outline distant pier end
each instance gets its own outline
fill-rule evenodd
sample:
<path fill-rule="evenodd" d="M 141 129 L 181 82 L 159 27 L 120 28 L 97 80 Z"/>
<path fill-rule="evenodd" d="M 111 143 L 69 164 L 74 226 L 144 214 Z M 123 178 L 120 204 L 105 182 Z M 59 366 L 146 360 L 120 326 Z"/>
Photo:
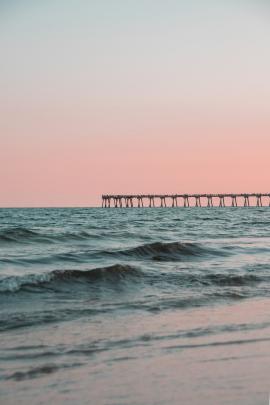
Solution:
<path fill-rule="evenodd" d="M 257 207 L 270 206 L 270 193 L 243 193 L 239 194 L 163 194 L 123 195 L 102 195 L 102 208 L 112 208 L 153 207 L 227 207 L 225 206 L 234 207 L 248 207 L 253 206 Z"/>

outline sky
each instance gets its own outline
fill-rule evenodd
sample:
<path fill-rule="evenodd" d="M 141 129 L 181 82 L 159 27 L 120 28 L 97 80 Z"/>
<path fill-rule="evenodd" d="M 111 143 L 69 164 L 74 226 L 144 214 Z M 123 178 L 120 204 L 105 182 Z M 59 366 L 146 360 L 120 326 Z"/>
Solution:
<path fill-rule="evenodd" d="M 100 206 L 102 194 L 149 193 L 170 193 L 269 192 L 270 108 L 270 4 L 262 0 L 81 0 L 0 0 L 0 206 Z"/>

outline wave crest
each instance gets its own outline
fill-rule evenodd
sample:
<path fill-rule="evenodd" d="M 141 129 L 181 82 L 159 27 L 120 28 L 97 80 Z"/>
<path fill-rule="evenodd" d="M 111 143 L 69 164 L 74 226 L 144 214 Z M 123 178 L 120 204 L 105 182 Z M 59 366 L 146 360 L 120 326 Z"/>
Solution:
<path fill-rule="evenodd" d="M 98 268 L 90 270 L 55 270 L 49 273 L 35 274 L 31 274 L 23 276 L 15 276 L 7 277 L 0 281 L 0 292 L 4 293 L 7 292 L 16 292 L 23 289 L 49 287 L 57 287 L 57 283 L 65 282 L 69 283 L 80 282 L 84 283 L 86 282 L 93 283 L 99 281 L 105 281 L 113 283 L 132 277 L 138 277 L 142 274 L 137 268 L 127 265 L 116 264 L 111 266 Z"/>
<path fill-rule="evenodd" d="M 197 257 L 209 254 L 221 254 L 221 252 L 208 248 L 204 247 L 197 243 L 185 242 L 187 243 L 175 242 L 171 242 L 167 243 L 161 242 L 154 242 L 156 243 L 145 244 L 122 252 L 123 255 L 132 256 L 139 258 L 150 259 L 160 261 L 169 261 L 180 260 L 183 258 L 193 257 L 197 256 Z"/>

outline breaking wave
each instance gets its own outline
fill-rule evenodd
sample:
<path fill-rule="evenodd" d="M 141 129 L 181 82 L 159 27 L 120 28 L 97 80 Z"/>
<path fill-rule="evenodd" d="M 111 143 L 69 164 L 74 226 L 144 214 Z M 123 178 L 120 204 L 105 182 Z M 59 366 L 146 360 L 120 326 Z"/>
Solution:
<path fill-rule="evenodd" d="M 11 276 L 0 280 L 0 293 L 13 293 L 21 290 L 31 292 L 39 291 L 42 289 L 54 289 L 64 284 L 68 284 L 68 290 L 72 285 L 79 284 L 83 285 L 92 284 L 99 282 L 105 282 L 108 286 L 112 286 L 122 281 L 126 281 L 127 287 L 134 282 L 139 282 L 160 288 L 167 288 L 166 286 L 170 285 L 174 288 L 190 287 L 191 285 L 204 287 L 207 293 L 207 287 L 215 286 L 218 287 L 240 287 L 251 286 L 269 279 L 267 275 L 241 274 L 221 273 L 186 272 L 176 269 L 172 272 L 147 271 L 127 264 L 117 264 L 110 266 L 97 268 L 89 270 L 56 270 L 49 272 L 19 276 Z M 233 295 L 236 292 L 232 291 Z"/>
<path fill-rule="evenodd" d="M 127 279 L 129 277 L 138 277 L 142 274 L 137 268 L 127 265 L 116 264 L 111 266 L 98 268 L 90 270 L 56 270 L 51 272 L 39 274 L 31 274 L 23 276 L 15 276 L 7 277 L 0 281 L 0 292 L 15 292 L 23 289 L 39 287 L 56 287 L 58 283 L 63 282 L 74 283 L 72 282 L 92 283 L 99 281 L 104 281 L 112 283 Z"/>

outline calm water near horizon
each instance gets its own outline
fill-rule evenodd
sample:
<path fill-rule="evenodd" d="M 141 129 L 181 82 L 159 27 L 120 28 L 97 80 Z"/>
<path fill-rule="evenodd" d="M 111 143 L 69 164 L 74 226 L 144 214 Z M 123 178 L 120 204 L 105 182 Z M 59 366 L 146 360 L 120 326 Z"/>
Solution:
<path fill-rule="evenodd" d="M 270 376 L 270 207 L 254 208 L 151 208 L 139 209 L 63 208 L 0 209 L 0 404 L 49 404 L 142 405 L 172 404 L 207 405 L 265 405 L 269 403 Z"/>

